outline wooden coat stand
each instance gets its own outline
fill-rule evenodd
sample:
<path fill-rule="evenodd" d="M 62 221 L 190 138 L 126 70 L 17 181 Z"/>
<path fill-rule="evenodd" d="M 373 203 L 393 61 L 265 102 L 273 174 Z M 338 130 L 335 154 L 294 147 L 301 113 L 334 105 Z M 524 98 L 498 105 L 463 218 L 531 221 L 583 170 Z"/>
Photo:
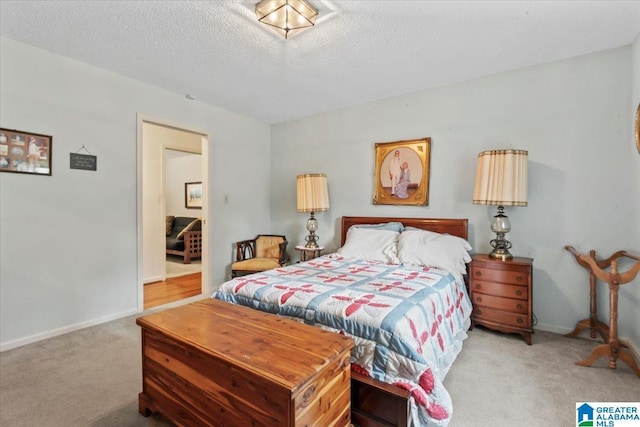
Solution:
<path fill-rule="evenodd" d="M 574 337 L 584 330 L 589 327 L 591 338 L 596 338 L 596 332 L 599 333 L 605 343 L 595 348 L 588 359 L 574 363 L 581 366 L 591 366 L 599 357 L 609 357 L 609 368 L 615 369 L 618 358 L 627 363 L 636 375 L 640 378 L 640 369 L 626 343 L 620 341 L 618 337 L 617 325 L 618 321 L 618 294 L 619 286 L 633 281 L 640 270 L 640 256 L 633 255 L 625 251 L 618 251 L 605 260 L 596 260 L 596 251 L 592 249 L 588 255 L 579 253 L 571 246 L 565 246 L 565 249 L 574 255 L 578 264 L 588 270 L 590 274 L 590 298 L 591 302 L 590 317 L 578 322 L 574 330 L 565 336 Z M 598 320 L 597 313 L 596 290 L 596 278 L 608 283 L 609 289 L 609 302 L 610 308 L 608 325 Z M 621 256 L 637 260 L 630 269 L 623 273 L 618 272 L 618 260 Z M 602 270 L 611 267 L 609 272 Z"/>

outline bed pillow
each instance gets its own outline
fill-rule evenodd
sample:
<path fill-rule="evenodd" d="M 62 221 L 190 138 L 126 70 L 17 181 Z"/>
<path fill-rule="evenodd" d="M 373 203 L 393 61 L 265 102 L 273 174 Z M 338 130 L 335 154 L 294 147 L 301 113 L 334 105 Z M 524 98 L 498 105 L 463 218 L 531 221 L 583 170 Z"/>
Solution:
<path fill-rule="evenodd" d="M 166 236 L 170 236 L 173 230 L 173 228 L 175 220 L 175 216 L 166 216 L 166 224 L 165 222 L 166 230 Z"/>
<path fill-rule="evenodd" d="M 362 227 L 350 227 L 347 233 L 345 244 L 337 252 L 343 256 L 375 261 L 379 261 L 391 264 L 399 264 L 397 253 L 397 239 L 400 234 L 396 231 L 391 230 Z"/>
<path fill-rule="evenodd" d="M 397 222 L 386 222 L 388 223 L 374 224 L 359 224 L 353 225 L 349 228 L 364 228 L 380 230 L 388 230 L 395 231 L 399 233 L 403 231 L 404 227 L 403 223 Z"/>
<path fill-rule="evenodd" d="M 466 274 L 466 263 L 470 262 L 471 258 L 468 253 L 472 248 L 466 240 L 449 234 L 441 234 L 411 227 L 407 227 L 400 235 L 398 241 L 398 256 L 400 263 L 411 265 L 417 265 L 444 269 L 453 273 L 461 274 Z"/>

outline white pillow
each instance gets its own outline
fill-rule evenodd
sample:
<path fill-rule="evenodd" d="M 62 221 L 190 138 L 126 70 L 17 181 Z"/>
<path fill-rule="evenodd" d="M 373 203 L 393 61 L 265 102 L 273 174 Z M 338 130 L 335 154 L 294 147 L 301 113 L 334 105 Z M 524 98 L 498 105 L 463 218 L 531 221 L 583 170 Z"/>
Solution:
<path fill-rule="evenodd" d="M 372 224 L 356 224 L 351 226 L 351 228 L 360 228 L 379 229 L 390 230 L 398 232 L 402 232 L 404 228 L 403 224 L 399 222 L 386 222 L 388 223 Z"/>
<path fill-rule="evenodd" d="M 400 263 L 411 265 L 415 265 L 439 268 L 461 275 L 466 273 L 466 263 L 470 262 L 471 258 L 468 253 L 472 248 L 466 240 L 458 237 L 446 234 L 441 234 L 411 227 L 407 227 L 399 236 L 398 245 L 398 256 Z"/>
<path fill-rule="evenodd" d="M 351 227 L 347 233 L 345 244 L 337 252 L 343 256 L 348 257 L 353 257 L 361 259 L 379 261 L 391 264 L 399 264 L 397 253 L 397 240 L 400 233 L 391 230 L 364 228 Z"/>

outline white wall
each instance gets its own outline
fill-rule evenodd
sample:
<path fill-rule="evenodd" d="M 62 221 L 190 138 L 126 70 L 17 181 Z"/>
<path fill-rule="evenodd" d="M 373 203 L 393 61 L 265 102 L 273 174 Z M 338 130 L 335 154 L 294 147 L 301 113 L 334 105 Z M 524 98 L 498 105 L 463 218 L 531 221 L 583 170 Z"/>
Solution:
<path fill-rule="evenodd" d="M 333 250 L 339 245 L 339 219 L 344 215 L 406 216 L 415 217 L 465 217 L 470 219 L 470 241 L 476 252 L 487 253 L 492 235 L 489 226 L 495 207 L 473 205 L 471 201 L 477 154 L 486 149 L 515 148 L 529 150 L 529 206 L 522 208 L 505 208 L 512 222 L 512 232 L 506 237 L 513 242 L 512 254 L 534 258 L 534 311 L 539 321 L 538 328 L 562 332 L 570 331 L 578 320 L 589 317 L 588 274 L 563 247 L 569 243 L 582 252 L 594 248 L 604 257 L 620 249 L 640 249 L 637 210 L 640 186 L 637 164 L 640 157 L 630 149 L 629 132 L 630 113 L 631 47 L 624 47 L 420 92 L 272 126 L 272 154 L 271 211 L 273 231 L 286 234 L 292 246 L 304 240 L 306 214 L 296 213 L 295 176 L 301 173 L 322 172 L 328 175 L 331 211 L 318 213 L 320 243 Z M 428 137 L 432 138 L 430 198 L 429 207 L 388 206 L 373 205 L 374 143 Z M 632 339 L 639 350 L 640 277 L 620 291 L 620 335 Z M 602 313 L 607 314 L 606 287 L 600 286 Z"/>
<path fill-rule="evenodd" d="M 135 312 L 138 305 L 137 270 L 136 158 L 137 112 L 207 131 L 211 136 L 209 165 L 211 186 L 208 203 L 214 221 L 209 225 L 212 239 L 208 260 L 214 285 L 226 278 L 233 253 L 233 242 L 270 229 L 270 168 L 269 125 L 221 109 L 188 100 L 183 96 L 76 61 L 2 37 L 0 41 L 0 126 L 53 135 L 53 173 L 51 177 L 0 173 L 0 348 L 7 349 L 55 334 Z M 98 158 L 98 172 L 69 170 L 69 153 L 77 151 L 83 144 Z M 229 194 L 229 204 L 223 204 L 223 194 Z"/>
<path fill-rule="evenodd" d="M 514 254 L 534 257 L 534 309 L 542 328 L 564 332 L 588 314 L 587 274 L 562 247 L 571 243 L 583 252 L 594 247 L 603 256 L 622 248 L 640 251 L 640 161 L 629 128 L 640 94 L 640 41 L 629 48 L 621 48 L 408 95 L 273 126 L 269 136 L 269 126 L 107 71 L 0 37 L 0 126 L 53 135 L 53 177 L 0 173 L 0 348 L 6 349 L 61 332 L 132 313 L 137 305 L 136 190 L 136 113 L 141 113 L 207 131 L 211 135 L 209 167 L 211 184 L 208 205 L 212 213 L 210 263 L 214 285 L 226 278 L 233 253 L 233 242 L 267 231 L 287 234 L 292 246 L 304 239 L 306 215 L 295 210 L 295 175 L 307 172 L 324 172 L 328 175 L 332 211 L 318 213 L 320 242 L 334 250 L 338 245 L 339 218 L 343 215 L 378 215 L 470 218 L 470 239 L 477 252 L 489 251 L 491 208 L 470 204 L 477 153 L 485 149 L 511 147 L 530 150 L 530 200 L 527 208 L 506 208 L 514 228 L 508 237 L 514 244 Z M 374 143 L 432 136 L 430 207 L 372 206 Z M 640 349 L 640 279 L 621 289 L 620 334 Z M 98 159 L 98 172 L 69 170 L 68 153 L 77 151 L 84 144 Z M 599 287 L 601 299 L 606 299 L 604 286 Z M 599 304 L 606 316 L 606 303 Z"/>
<path fill-rule="evenodd" d="M 202 213 L 202 209 L 190 209 L 185 207 L 185 183 L 192 182 L 202 182 L 201 155 L 172 150 L 165 150 L 165 202 L 167 215 L 187 217 L 200 217 Z"/>

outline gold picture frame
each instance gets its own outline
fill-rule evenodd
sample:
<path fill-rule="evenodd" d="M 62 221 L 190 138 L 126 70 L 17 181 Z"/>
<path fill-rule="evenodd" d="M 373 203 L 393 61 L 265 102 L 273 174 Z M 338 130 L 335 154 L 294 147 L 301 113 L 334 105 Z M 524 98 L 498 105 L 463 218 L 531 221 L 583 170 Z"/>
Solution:
<path fill-rule="evenodd" d="M 635 140 L 638 152 L 640 153 L 640 102 L 637 108 L 635 119 Z"/>
<path fill-rule="evenodd" d="M 375 144 L 375 189 L 373 204 L 392 205 L 409 205 L 424 206 L 428 205 L 429 196 L 430 157 L 431 137 Z"/>

